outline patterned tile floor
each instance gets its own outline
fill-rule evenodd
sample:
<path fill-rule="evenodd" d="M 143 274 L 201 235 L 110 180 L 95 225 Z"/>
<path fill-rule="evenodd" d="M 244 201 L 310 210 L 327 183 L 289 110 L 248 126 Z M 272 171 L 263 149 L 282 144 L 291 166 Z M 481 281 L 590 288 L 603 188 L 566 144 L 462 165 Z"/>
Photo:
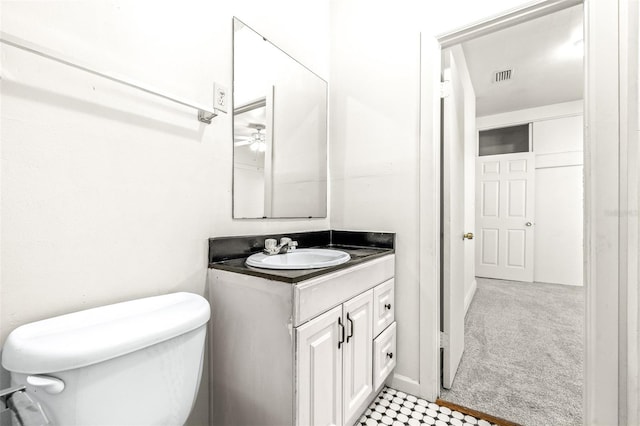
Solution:
<path fill-rule="evenodd" d="M 374 426 L 380 425 L 397 426 L 422 426 L 426 425 L 447 426 L 491 426 L 491 423 L 444 407 L 391 388 L 385 387 L 360 419 L 357 425 Z"/>

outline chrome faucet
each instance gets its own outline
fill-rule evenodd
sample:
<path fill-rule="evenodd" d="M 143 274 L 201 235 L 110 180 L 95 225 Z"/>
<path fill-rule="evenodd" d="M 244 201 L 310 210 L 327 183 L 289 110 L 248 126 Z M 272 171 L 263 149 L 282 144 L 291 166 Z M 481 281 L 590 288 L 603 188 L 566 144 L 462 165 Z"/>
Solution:
<path fill-rule="evenodd" d="M 269 255 L 274 255 L 287 253 L 295 249 L 298 245 L 297 241 L 293 241 L 291 238 L 285 237 L 280 238 L 280 244 L 277 244 L 277 239 L 265 239 L 265 247 L 262 252 Z"/>

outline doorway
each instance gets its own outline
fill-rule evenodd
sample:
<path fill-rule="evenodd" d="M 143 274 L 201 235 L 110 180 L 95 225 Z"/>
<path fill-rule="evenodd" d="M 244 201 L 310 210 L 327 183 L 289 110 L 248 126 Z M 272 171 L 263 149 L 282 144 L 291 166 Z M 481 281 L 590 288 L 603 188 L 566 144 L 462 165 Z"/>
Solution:
<path fill-rule="evenodd" d="M 584 158 L 585 178 L 584 275 L 586 296 L 585 311 L 585 396 L 584 421 L 588 424 L 611 424 L 626 423 L 625 419 L 638 417 L 634 412 L 636 392 L 626 386 L 637 379 L 634 373 L 638 360 L 633 350 L 636 339 L 628 331 L 636 330 L 637 322 L 628 312 L 637 312 L 636 274 L 631 265 L 637 265 L 635 246 L 639 239 L 628 217 L 620 215 L 637 202 L 635 175 L 638 153 L 631 142 L 637 140 L 635 115 L 637 98 L 635 81 L 636 71 L 638 18 L 631 10 L 637 10 L 632 1 L 602 2 L 585 0 L 585 61 L 586 79 L 585 104 L 585 151 Z M 581 3 L 580 1 L 544 0 L 506 13 L 502 15 L 441 36 L 437 40 L 423 35 L 421 46 L 421 94 L 420 209 L 426 215 L 421 215 L 420 314 L 420 394 L 427 398 L 439 395 L 440 383 L 440 333 L 431 324 L 440 324 L 439 254 L 439 162 L 440 154 L 439 145 L 432 146 L 431 140 L 440 136 L 439 101 L 434 95 L 440 91 L 440 61 L 435 52 L 463 41 Z"/>
<path fill-rule="evenodd" d="M 556 224 L 564 222 L 582 231 L 582 161 L 574 165 L 575 158 L 582 158 L 583 42 L 582 5 L 577 5 L 443 49 L 442 168 L 442 260 L 442 326 L 444 335 L 441 396 L 444 400 L 524 424 L 582 424 L 582 386 L 584 307 L 584 295 L 581 288 L 562 288 L 562 284 L 582 285 L 582 272 L 579 266 L 572 283 L 563 283 L 563 264 L 582 265 L 582 237 L 580 231 L 576 241 L 569 241 L 568 233 Z M 462 265 L 469 265 L 465 246 L 473 245 L 475 272 L 470 283 L 463 280 Z M 557 257 L 566 259 L 542 274 L 535 265 Z M 555 215 L 546 221 L 538 234 L 537 217 L 546 218 Z M 541 238 L 552 239 L 558 232 L 567 234 L 552 243 Z M 569 178 L 573 169 L 578 172 L 578 180 Z M 536 246 L 546 247 L 539 255 Z M 466 216 L 475 216 L 473 220 L 464 220 Z"/>

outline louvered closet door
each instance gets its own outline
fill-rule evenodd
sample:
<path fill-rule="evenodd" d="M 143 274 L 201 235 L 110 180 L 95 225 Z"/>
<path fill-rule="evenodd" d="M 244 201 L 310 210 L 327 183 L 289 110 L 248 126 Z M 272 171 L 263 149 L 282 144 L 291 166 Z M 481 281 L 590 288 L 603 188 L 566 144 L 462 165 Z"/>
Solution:
<path fill-rule="evenodd" d="M 476 255 L 476 275 L 481 277 L 533 282 L 534 262 L 534 212 L 535 158 L 533 153 L 516 153 L 510 154 L 478 157 L 476 165 L 476 226 L 477 230 Z"/>

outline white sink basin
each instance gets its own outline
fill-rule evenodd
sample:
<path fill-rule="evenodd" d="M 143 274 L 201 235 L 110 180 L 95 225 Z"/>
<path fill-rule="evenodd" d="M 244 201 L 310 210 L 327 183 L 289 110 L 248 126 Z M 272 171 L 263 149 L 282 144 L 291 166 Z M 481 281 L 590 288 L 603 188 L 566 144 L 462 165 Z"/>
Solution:
<path fill-rule="evenodd" d="M 321 268 L 339 265 L 350 260 L 350 254 L 339 250 L 325 249 L 312 249 L 297 249 L 285 254 L 271 255 L 267 255 L 263 253 L 257 253 L 248 257 L 246 261 L 247 265 L 260 268 L 273 269 L 310 269 Z"/>

